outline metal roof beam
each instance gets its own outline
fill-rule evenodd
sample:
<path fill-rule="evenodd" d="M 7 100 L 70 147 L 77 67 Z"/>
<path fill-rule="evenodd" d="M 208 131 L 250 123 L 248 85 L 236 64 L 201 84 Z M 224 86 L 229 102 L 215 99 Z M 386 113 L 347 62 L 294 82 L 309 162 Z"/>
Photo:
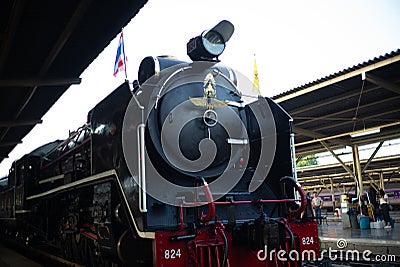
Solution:
<path fill-rule="evenodd" d="M 384 104 L 386 102 L 398 99 L 400 99 L 400 94 L 399 96 L 388 98 L 373 102 L 363 105 L 358 106 L 360 107 L 354 106 L 354 107 L 343 110 L 337 112 L 322 116 L 318 117 L 302 122 L 295 124 L 298 125 L 302 125 L 319 120 L 332 118 L 332 117 L 343 114 L 348 112 L 358 110 L 356 109 L 361 109 Z M 352 118 L 348 118 L 348 122 L 343 123 L 345 124 L 350 123 L 354 123 L 354 119 Z M 336 127 L 337 124 L 334 124 L 333 127 Z"/>
<path fill-rule="evenodd" d="M 0 88 L 3 87 L 30 87 L 49 86 L 62 86 L 76 84 L 80 84 L 81 82 L 81 78 L 70 78 L 48 79 L 42 79 L 33 78 L 29 79 L 20 79 L 4 80 L 0 80 Z"/>
<path fill-rule="evenodd" d="M 311 146 L 296 147 L 296 155 L 307 155 L 314 154 L 322 152 L 325 152 L 326 150 L 322 145 L 320 146 L 316 143 L 315 145 Z M 330 147 L 333 149 L 336 149 L 343 148 L 343 145 L 332 145 L 331 143 Z"/>
<path fill-rule="evenodd" d="M 17 144 L 21 144 L 23 142 L 21 141 L 15 141 L 11 142 L 2 142 L 0 143 L 0 147 L 3 147 L 16 146 Z"/>
<path fill-rule="evenodd" d="M 327 142 L 321 141 L 319 142 L 336 158 L 341 165 L 352 177 L 356 178 L 354 172 L 348 167 L 346 165 L 339 157 L 326 143 Z"/>
<path fill-rule="evenodd" d="M 397 129 L 393 129 L 382 132 L 378 135 L 374 136 L 366 136 L 351 140 L 351 141 L 350 145 L 355 144 L 360 145 L 364 145 L 388 140 L 398 138 L 400 137 L 400 128 L 395 128 Z M 315 146 L 299 146 L 302 144 L 300 143 L 296 144 L 295 143 L 296 149 L 296 155 L 307 155 L 314 154 L 326 151 L 326 149 L 321 146 L 319 147 L 315 142 Z M 341 148 L 344 146 L 338 144 L 332 145 L 331 143 L 330 148 L 335 149 Z M 341 140 L 339 139 L 334 139 L 331 141 L 335 142 L 335 140 Z"/>
<path fill-rule="evenodd" d="M 39 120 L 33 120 L 15 121 L 0 121 L 0 127 L 9 127 L 26 126 L 40 124 L 43 122 L 41 119 Z"/>
<path fill-rule="evenodd" d="M 359 145 L 364 145 L 378 142 L 385 141 L 398 138 L 400 137 L 400 128 L 395 128 L 397 129 L 386 130 L 378 135 L 374 136 L 366 136 L 351 140 L 350 145 L 356 144 Z M 295 144 L 296 148 L 296 155 L 307 155 L 314 154 L 326 151 L 326 149 L 321 146 L 321 147 L 314 145 L 313 147 L 307 146 L 299 146 L 303 143 L 297 143 L 299 144 Z M 337 144 L 330 144 L 331 149 L 336 149 L 344 147 L 342 146 L 344 145 Z M 343 142 L 343 139 L 333 139 L 332 142 L 335 142 L 335 140 L 342 140 Z"/>
<path fill-rule="evenodd" d="M 293 126 L 293 131 L 298 134 L 309 137 L 317 139 L 325 138 L 327 136 L 317 132 L 308 130 L 295 126 Z M 351 145 L 349 144 L 351 143 L 341 139 L 336 139 L 334 140 L 330 140 L 338 144 L 343 145 Z"/>
<path fill-rule="evenodd" d="M 305 172 L 313 171 L 318 170 L 322 170 L 328 172 L 329 172 L 329 169 L 334 168 L 341 166 L 339 163 L 335 163 L 335 164 L 324 165 L 310 166 L 297 168 L 298 171 L 302 173 Z M 399 154 L 395 155 L 382 157 L 372 159 L 372 162 L 376 163 L 381 162 L 389 161 L 391 160 L 396 162 L 400 162 L 400 155 Z M 363 164 L 367 162 L 367 160 L 361 160 L 362 165 Z M 351 165 L 353 163 L 349 162 L 344 163 L 347 165 Z"/>
<path fill-rule="evenodd" d="M 357 134 L 374 130 L 378 129 L 382 130 L 384 128 L 400 125 L 400 122 L 395 122 L 387 124 L 364 129 L 362 130 L 350 132 L 347 132 L 343 133 L 316 139 L 295 144 L 296 148 L 298 146 L 308 145 L 307 144 L 318 142 L 335 139 L 341 137 Z"/>
<path fill-rule="evenodd" d="M 354 178 L 349 175 L 345 170 L 339 170 L 335 172 L 335 174 L 324 173 L 318 172 L 317 174 L 309 173 L 311 174 L 305 173 L 299 173 L 299 176 L 298 181 L 309 182 L 314 182 L 314 183 L 319 181 L 319 179 L 323 179 L 324 180 L 332 178 L 334 180 L 342 179 L 346 179 L 354 182 Z M 400 166 L 383 168 L 378 166 L 375 166 L 377 167 L 371 170 L 367 170 L 363 175 L 364 177 L 369 175 L 372 176 L 379 175 L 379 173 L 383 173 L 385 175 L 390 175 L 394 173 L 398 173 L 400 169 Z"/>
<path fill-rule="evenodd" d="M 369 158 L 367 162 L 364 166 L 361 172 L 362 173 L 364 173 L 372 161 L 372 160 L 375 156 L 379 150 L 382 146 L 384 142 L 385 141 L 381 141 L 374 151 Z"/>
<path fill-rule="evenodd" d="M 400 129 L 398 128 L 390 130 L 389 130 L 382 133 L 382 132 L 378 135 L 373 137 L 367 136 L 364 137 L 364 139 L 352 140 L 352 144 L 359 144 L 357 145 L 369 144 L 377 142 L 386 141 L 386 140 L 395 139 L 400 137 Z"/>
<path fill-rule="evenodd" d="M 377 112 L 370 116 L 363 117 L 353 121 L 347 120 L 349 121 L 328 125 L 329 126 L 319 127 L 312 130 L 317 131 L 321 131 L 326 130 L 332 128 L 337 128 L 338 126 L 342 126 L 347 124 L 354 123 L 354 121 L 372 121 L 389 122 L 395 122 L 399 120 L 397 119 L 383 119 L 379 117 L 386 115 L 389 115 L 396 112 L 400 111 L 400 107 L 399 109 L 395 109 L 385 112 Z M 375 126 L 378 127 L 380 126 Z"/>
<path fill-rule="evenodd" d="M 392 57 L 355 70 L 350 72 L 343 75 L 338 76 L 332 79 L 325 80 L 319 83 L 294 92 L 280 97 L 274 98 L 275 102 L 280 103 L 299 96 L 304 94 L 309 93 L 322 88 L 339 82 L 361 74 L 366 73 L 375 69 L 400 61 L 400 55 Z"/>
<path fill-rule="evenodd" d="M 13 43 L 14 37 L 17 32 L 17 28 L 22 16 L 23 9 L 25 4 L 25 0 L 15 0 L 13 6 L 12 11 L 9 18 L 8 23 L 7 31 L 2 37 L 2 46 L 0 52 L 0 73 L 2 73 L 3 69 L 4 69 L 6 60 Z M 1 162 L 1 157 L 0 160 Z"/>
<path fill-rule="evenodd" d="M 313 183 L 318 182 L 321 180 L 325 180 L 334 179 L 332 180 L 346 179 L 354 182 L 354 178 L 350 176 L 347 172 L 339 172 L 341 173 L 329 174 L 323 174 L 304 176 L 300 176 L 299 174 L 298 181 L 300 182 L 304 182 Z M 393 175 L 393 173 L 399 172 L 400 168 L 400 166 L 396 166 L 398 167 L 377 168 L 372 170 L 367 171 L 363 174 L 368 176 L 381 174 L 386 175 Z"/>
<path fill-rule="evenodd" d="M 379 190 L 379 186 L 376 182 L 375 179 L 368 174 L 367 175 L 367 176 L 370 180 L 370 186 L 374 187 L 374 189 L 378 191 Z"/>
<path fill-rule="evenodd" d="M 313 186 L 307 185 L 302 186 L 302 188 L 307 191 L 321 188 L 321 185 L 311 185 Z M 343 186 L 353 186 L 354 184 L 354 182 L 345 182 L 341 183 L 337 183 L 333 184 L 334 187 Z M 400 178 L 392 178 L 390 181 L 393 182 L 399 182 L 400 180 Z M 363 184 L 367 184 L 366 185 L 370 184 L 370 181 L 366 181 L 368 180 L 364 181 L 363 180 Z M 386 178 L 384 179 L 385 183 L 390 182 L 388 181 L 390 180 Z"/>
<path fill-rule="evenodd" d="M 385 80 L 379 77 L 372 74 L 366 73 L 366 80 L 385 89 L 389 90 L 395 93 L 400 94 L 400 86 L 393 83 Z"/>
<path fill-rule="evenodd" d="M 294 116 L 294 115 L 305 112 L 310 110 L 317 109 L 321 107 L 335 103 L 349 98 L 357 96 L 360 94 L 358 90 L 354 90 L 356 91 L 349 92 L 326 99 L 317 102 L 310 105 L 307 105 L 290 111 L 290 115 Z M 380 88 L 379 86 L 373 86 L 375 87 L 365 88 L 363 93 L 367 93 Z"/>
<path fill-rule="evenodd" d="M 28 104 L 31 99 L 35 93 L 37 88 L 38 87 L 35 87 L 26 95 L 21 104 L 16 111 L 17 112 L 13 115 L 13 119 L 16 120 Z M 7 127 L 4 131 L 0 137 L 0 142 L 2 142 L 5 137 L 10 129 L 10 127 Z"/>
<path fill-rule="evenodd" d="M 315 138 L 322 138 L 326 137 L 326 136 L 317 132 L 308 130 L 295 126 L 293 126 L 293 131 L 298 134 L 300 134 L 308 137 Z"/>
<path fill-rule="evenodd" d="M 87 10 L 92 0 L 84 0 L 86 1 L 81 1 L 79 5 L 75 10 L 71 18 L 48 55 L 39 71 L 38 75 L 39 77 L 45 75 L 48 70 L 72 34 L 74 30 L 77 26 L 79 21 L 83 17 Z M 26 95 L 20 106 L 18 107 L 17 111 L 13 116 L 14 120 L 18 118 L 36 92 L 38 86 L 33 86 Z M 4 139 L 10 128 L 11 127 L 7 127 L 6 129 L 0 137 L 0 143 Z"/>
<path fill-rule="evenodd" d="M 334 96 L 327 99 L 322 100 L 312 104 L 313 105 L 307 105 L 303 107 L 298 108 L 291 111 L 289 113 L 293 116 L 297 114 L 305 112 L 310 110 L 317 109 L 321 107 L 335 103 L 352 97 L 359 96 L 360 92 L 358 90 L 354 90 L 343 94 Z M 380 88 L 382 87 L 380 86 L 375 86 L 365 88 L 363 91 L 364 94 L 367 93 L 371 92 Z M 388 82 L 392 84 L 399 82 L 400 82 L 399 80 L 395 80 L 397 81 Z"/>
<path fill-rule="evenodd" d="M 85 1 L 80 1 L 79 6 L 75 10 L 69 21 L 53 47 L 41 68 L 38 75 L 44 75 L 50 67 L 64 46 L 65 45 L 76 28 L 78 23 L 85 14 L 92 0 L 83 0 Z"/>

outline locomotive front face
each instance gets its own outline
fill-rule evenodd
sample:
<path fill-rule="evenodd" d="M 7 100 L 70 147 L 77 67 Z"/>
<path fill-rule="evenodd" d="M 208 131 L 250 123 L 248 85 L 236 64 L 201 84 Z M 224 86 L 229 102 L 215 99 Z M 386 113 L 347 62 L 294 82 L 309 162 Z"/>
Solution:
<path fill-rule="evenodd" d="M 204 62 L 182 63 L 178 61 L 173 65 L 172 60 L 164 58 L 152 59 L 155 64 L 171 66 L 143 82 L 137 90 L 126 111 L 124 120 L 123 141 L 124 154 L 130 170 L 140 187 L 145 180 L 146 192 L 160 201 L 173 205 L 180 205 L 177 198 L 183 194 L 194 196 L 200 178 L 205 178 L 210 185 L 212 193 L 215 199 L 223 196 L 237 185 L 242 177 L 252 168 L 253 172 L 247 175 L 248 179 L 253 175 L 257 179 L 253 181 L 249 179 L 247 192 L 256 190 L 266 177 L 274 158 L 276 137 L 275 124 L 267 100 L 250 95 L 252 87 L 246 94 L 236 88 L 237 77 L 234 71 L 215 62 Z M 144 76 L 149 76 L 143 69 L 148 67 L 150 58 L 146 58 L 142 63 L 139 73 Z M 251 155 L 252 146 L 257 143 L 259 153 Z M 260 153 L 260 148 L 264 145 L 264 153 Z M 192 198 L 184 201 L 196 201 Z M 171 193 L 166 196 L 165 190 Z M 139 138 L 131 138 L 138 134 Z"/>
<path fill-rule="evenodd" d="M 155 262 L 157 266 L 208 266 L 204 262 L 219 261 L 215 266 L 225 266 L 229 259 L 231 267 L 247 264 L 254 266 L 274 266 L 275 261 L 266 264 L 258 258 L 259 252 L 268 246 L 268 253 L 274 249 L 317 249 L 317 242 L 296 248 L 297 239 L 309 233 L 293 233 L 287 223 L 300 216 L 306 205 L 303 192 L 291 177 L 292 173 L 292 157 L 290 144 L 291 128 L 291 118 L 272 100 L 255 95 L 253 84 L 235 71 L 216 62 L 198 62 L 186 63 L 169 58 L 148 58 L 143 59 L 139 72 L 141 83 L 133 92 L 133 97 L 128 105 L 123 122 L 122 145 L 127 166 L 136 184 L 135 193 L 127 196 L 136 200 L 131 202 L 137 222 L 141 220 L 140 231 L 154 233 L 154 241 L 156 249 Z M 295 190 L 300 191 L 301 201 L 295 202 Z M 307 227 L 315 229 L 314 223 L 307 221 Z M 292 225 L 293 229 L 301 230 L 301 225 Z M 136 212 L 135 205 L 140 206 Z"/>
<path fill-rule="evenodd" d="M 186 80 L 185 76 L 177 85 L 172 84 L 170 89 L 161 97 L 150 112 L 147 125 L 149 142 L 154 146 L 157 156 L 151 153 L 152 161 L 161 158 L 169 166 L 156 166 L 159 172 L 179 172 L 181 178 L 173 183 L 193 185 L 193 178 L 200 177 L 205 177 L 211 180 L 221 175 L 228 167 L 231 156 L 238 160 L 244 158 L 239 156 L 245 152 L 248 141 L 246 130 L 243 126 L 247 118 L 241 117 L 237 107 L 228 107 L 228 102 L 236 102 L 241 101 L 238 93 L 234 91 L 230 85 L 226 87 L 214 81 L 224 79 L 223 75 L 218 75 L 217 69 L 209 69 L 197 75 L 199 80 Z M 243 140 L 244 144 L 237 149 L 232 150 L 228 140 L 234 139 Z M 191 72 L 196 70 L 187 70 Z"/>

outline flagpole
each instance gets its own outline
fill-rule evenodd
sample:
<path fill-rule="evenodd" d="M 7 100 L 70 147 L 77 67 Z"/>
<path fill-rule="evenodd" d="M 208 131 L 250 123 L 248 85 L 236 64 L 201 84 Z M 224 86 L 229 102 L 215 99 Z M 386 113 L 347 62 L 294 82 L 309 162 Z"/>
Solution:
<path fill-rule="evenodd" d="M 128 80 L 127 75 L 127 69 L 126 60 L 125 47 L 123 33 L 123 27 L 121 30 L 122 45 L 123 55 L 124 66 L 125 74 L 125 80 Z"/>
<path fill-rule="evenodd" d="M 259 83 L 258 70 L 256 62 L 256 54 L 254 54 L 254 70 L 253 85 L 257 90 L 258 95 L 260 96 L 261 94 L 260 87 Z"/>
<path fill-rule="evenodd" d="M 127 60 L 125 53 L 123 33 L 123 29 L 121 29 L 117 51 L 115 63 L 114 68 L 114 77 L 116 77 L 118 72 L 122 72 L 122 68 L 124 69 L 125 75 L 125 80 L 127 80 L 127 68 L 126 64 Z"/>

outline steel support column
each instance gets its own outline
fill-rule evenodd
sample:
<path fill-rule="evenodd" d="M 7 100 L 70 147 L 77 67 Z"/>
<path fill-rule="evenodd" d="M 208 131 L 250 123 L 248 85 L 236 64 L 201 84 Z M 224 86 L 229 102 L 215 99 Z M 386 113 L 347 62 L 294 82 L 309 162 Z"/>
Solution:
<path fill-rule="evenodd" d="M 363 193 L 363 186 L 362 175 L 362 171 L 360 163 L 358 147 L 355 143 L 354 145 L 352 145 L 353 164 L 354 168 L 358 187 L 359 193 L 361 196 Z"/>
<path fill-rule="evenodd" d="M 320 141 L 321 144 L 330 152 L 341 165 L 348 173 L 349 174 L 356 179 L 356 177 L 353 171 L 347 166 L 346 165 L 339 157 L 328 145 L 325 141 Z"/>
<path fill-rule="evenodd" d="M 379 172 L 379 185 L 380 189 L 386 190 L 385 189 L 384 180 L 384 176 L 383 172 Z"/>
<path fill-rule="evenodd" d="M 335 193 L 334 189 L 333 180 L 334 179 L 330 178 L 330 189 L 332 198 L 332 202 L 333 212 L 335 212 L 336 204 L 335 197 Z"/>

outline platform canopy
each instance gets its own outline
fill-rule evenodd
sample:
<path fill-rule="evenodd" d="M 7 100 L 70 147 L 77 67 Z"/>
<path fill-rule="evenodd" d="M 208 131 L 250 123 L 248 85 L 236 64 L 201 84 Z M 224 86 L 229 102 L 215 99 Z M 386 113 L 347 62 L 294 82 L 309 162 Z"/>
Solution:
<path fill-rule="evenodd" d="M 327 183 L 326 179 L 336 177 L 338 184 L 349 182 L 354 184 L 354 177 L 368 176 L 368 172 L 374 165 L 383 169 L 391 168 L 385 179 L 399 177 L 400 161 L 388 156 L 387 161 L 374 158 L 376 153 L 380 148 L 379 143 L 400 137 L 400 49 L 399 49 L 318 80 L 296 88 L 273 97 L 294 119 L 294 126 L 296 155 L 300 157 L 325 151 L 329 151 L 338 159 L 339 168 L 327 168 L 322 171 L 322 167 L 309 167 L 298 173 L 299 182 L 320 186 Z M 368 161 L 360 162 L 358 159 L 358 146 L 377 143 L 375 151 Z M 349 163 L 341 162 L 339 157 L 333 152 L 338 148 L 347 147 L 353 148 L 353 161 Z M 357 164 L 360 169 L 357 173 Z"/>
<path fill-rule="evenodd" d="M 0 163 L 10 153 L 17 144 L 21 143 L 22 138 L 28 134 L 35 125 L 42 122 L 42 117 L 67 89 L 73 84 L 80 84 L 79 76 L 121 30 L 137 13 L 148 0 L 120 0 L 116 1 L 94 0 L 70 1 L 72 0 L 52 1 L 5 0 L 0 2 Z"/>

